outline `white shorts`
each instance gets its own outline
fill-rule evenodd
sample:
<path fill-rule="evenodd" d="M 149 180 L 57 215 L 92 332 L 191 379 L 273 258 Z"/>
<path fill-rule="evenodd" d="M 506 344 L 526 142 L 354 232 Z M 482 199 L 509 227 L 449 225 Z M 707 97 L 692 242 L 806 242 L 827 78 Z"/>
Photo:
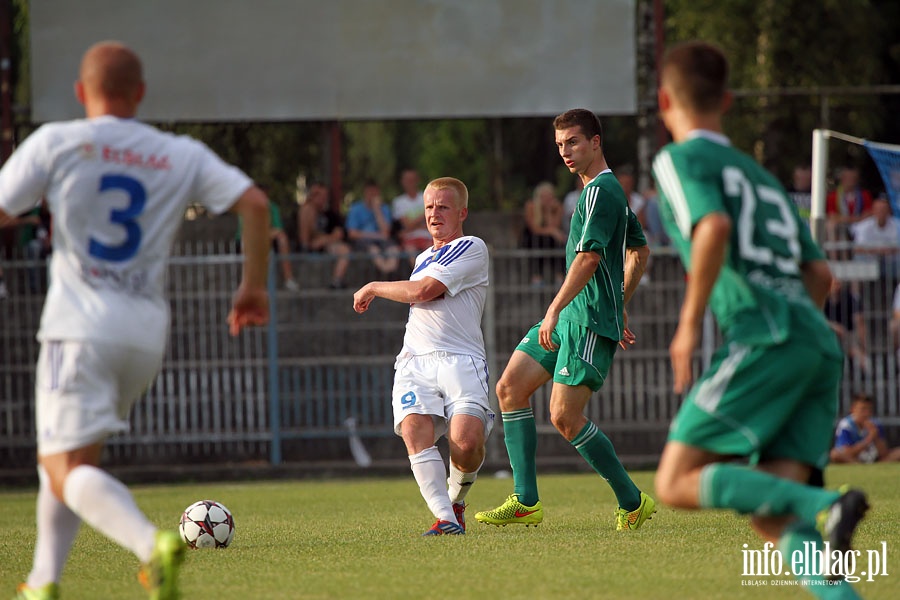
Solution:
<path fill-rule="evenodd" d="M 41 346 L 37 367 L 35 392 L 37 441 L 38 455 L 47 455 L 70 451 L 100 442 L 112 434 L 129 430 L 128 415 L 134 403 L 152 382 L 161 368 L 164 349 L 153 351 L 97 342 L 67 341 L 44 341 Z"/>
<path fill-rule="evenodd" d="M 426 355 L 398 357 L 395 366 L 395 375 L 392 396 L 395 435 L 401 435 L 401 423 L 408 414 L 432 415 L 434 421 L 435 441 L 447 432 L 450 419 L 457 414 L 473 415 L 483 421 L 485 439 L 490 434 L 495 416 L 490 408 L 488 392 L 488 371 L 486 361 L 467 355 L 450 354 L 445 352 L 434 352 Z"/>

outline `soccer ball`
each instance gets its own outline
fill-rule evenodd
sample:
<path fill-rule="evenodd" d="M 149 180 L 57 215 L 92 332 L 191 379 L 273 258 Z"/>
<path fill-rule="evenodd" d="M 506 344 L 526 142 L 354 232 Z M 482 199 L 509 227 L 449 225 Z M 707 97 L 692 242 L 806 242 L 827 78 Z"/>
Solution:
<path fill-rule="evenodd" d="M 235 531 L 233 516 L 225 506 L 218 502 L 211 500 L 201 500 L 187 507 L 181 517 L 179 528 L 180 535 L 190 548 L 225 548 L 232 542 Z"/>

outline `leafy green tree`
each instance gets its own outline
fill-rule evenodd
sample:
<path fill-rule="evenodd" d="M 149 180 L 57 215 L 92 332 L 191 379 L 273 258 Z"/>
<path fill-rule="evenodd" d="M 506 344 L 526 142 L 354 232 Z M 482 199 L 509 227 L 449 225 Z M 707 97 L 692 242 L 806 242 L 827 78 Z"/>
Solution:
<path fill-rule="evenodd" d="M 347 122 L 342 125 L 344 153 L 343 183 L 346 190 L 361 194 L 362 187 L 366 179 L 373 179 L 380 185 L 384 199 L 388 201 L 399 192 L 397 182 L 397 158 L 394 150 L 397 127 L 395 123 L 382 121 L 369 121 L 365 122 Z"/>
<path fill-rule="evenodd" d="M 731 87 L 740 90 L 770 90 L 778 88 L 858 87 L 890 82 L 888 64 L 884 59 L 884 48 L 896 42 L 897 2 L 866 0 L 824 0 L 816 3 L 803 0 L 670 0 L 666 5 L 666 38 L 669 43 L 696 38 L 717 42 L 728 55 L 732 66 Z M 809 160 L 811 133 L 814 128 L 824 126 L 864 137 L 878 136 L 886 120 L 886 98 L 873 95 L 834 95 L 824 99 L 820 94 L 766 95 L 749 93 L 738 97 L 726 123 L 727 132 L 738 146 L 753 153 L 785 178 L 794 162 Z M 893 22 L 884 17 L 893 13 Z"/>

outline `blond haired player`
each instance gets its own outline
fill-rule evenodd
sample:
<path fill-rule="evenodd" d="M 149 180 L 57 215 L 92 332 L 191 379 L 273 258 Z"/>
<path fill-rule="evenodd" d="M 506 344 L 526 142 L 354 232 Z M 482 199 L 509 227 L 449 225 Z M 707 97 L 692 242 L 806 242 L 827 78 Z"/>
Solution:
<path fill-rule="evenodd" d="M 485 456 L 485 441 L 491 430 L 494 417 L 488 402 L 488 373 L 481 323 L 488 283 L 488 250 L 481 238 L 463 235 L 463 223 L 468 213 L 468 192 L 463 182 L 446 176 L 430 182 L 424 190 L 424 210 L 426 223 L 434 244 L 417 256 L 410 281 L 370 282 L 354 293 L 354 309 L 359 313 L 366 312 L 375 296 L 411 305 L 403 346 L 396 360 L 392 397 L 395 433 L 401 436 L 406 446 L 412 470 L 421 493 L 437 521 L 423 536 L 465 534 L 465 498 L 476 478 Z M 450 450 L 449 476 L 435 442 L 446 433 Z"/>

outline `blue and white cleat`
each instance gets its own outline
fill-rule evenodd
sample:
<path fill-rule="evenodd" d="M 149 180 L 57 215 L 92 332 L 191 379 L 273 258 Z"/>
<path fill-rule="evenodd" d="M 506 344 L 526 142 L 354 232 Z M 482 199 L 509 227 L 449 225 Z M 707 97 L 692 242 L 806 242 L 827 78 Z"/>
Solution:
<path fill-rule="evenodd" d="M 465 529 L 458 524 L 444 520 L 439 520 L 428 530 L 421 535 L 426 536 L 451 535 L 465 535 Z"/>

